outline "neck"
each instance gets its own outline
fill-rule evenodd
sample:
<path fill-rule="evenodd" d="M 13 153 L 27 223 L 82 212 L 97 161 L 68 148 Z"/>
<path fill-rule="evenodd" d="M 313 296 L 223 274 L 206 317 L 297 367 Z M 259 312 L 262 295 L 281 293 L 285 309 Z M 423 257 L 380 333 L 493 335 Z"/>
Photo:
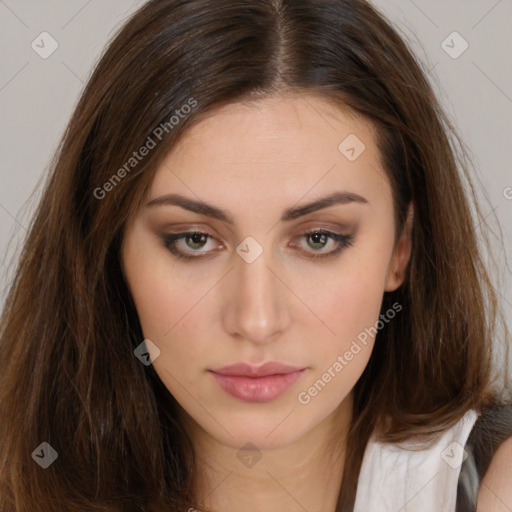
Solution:
<path fill-rule="evenodd" d="M 284 510 L 298 512 L 321 510 L 325 512 L 335 512 L 343 474 L 347 434 L 352 414 L 352 393 L 332 413 L 298 440 L 288 445 L 271 449 L 259 450 L 255 447 L 246 451 L 218 442 L 196 423 L 187 426 L 195 449 L 196 461 L 194 484 L 196 500 L 204 508 L 212 512 L 258 511 L 275 512 Z"/>

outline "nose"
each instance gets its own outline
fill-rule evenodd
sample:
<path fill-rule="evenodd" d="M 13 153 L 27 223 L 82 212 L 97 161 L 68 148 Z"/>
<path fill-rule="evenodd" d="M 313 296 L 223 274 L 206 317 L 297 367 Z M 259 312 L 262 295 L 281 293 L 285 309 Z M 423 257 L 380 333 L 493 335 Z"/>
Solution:
<path fill-rule="evenodd" d="M 225 330 L 233 336 L 244 339 L 256 344 L 264 344 L 274 341 L 289 325 L 290 318 L 287 303 L 291 293 L 280 279 L 277 272 L 271 268 L 271 262 L 264 251 L 254 262 L 248 263 L 241 258 L 235 259 L 235 267 L 224 284 L 225 288 L 223 310 L 223 321 Z"/>

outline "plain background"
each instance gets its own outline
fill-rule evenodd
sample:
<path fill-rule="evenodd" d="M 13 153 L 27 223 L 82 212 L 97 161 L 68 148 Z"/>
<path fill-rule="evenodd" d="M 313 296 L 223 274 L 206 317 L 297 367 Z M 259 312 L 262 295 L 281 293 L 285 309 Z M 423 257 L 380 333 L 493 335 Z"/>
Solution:
<path fill-rule="evenodd" d="M 46 177 L 50 161 L 82 90 L 108 40 L 130 14 L 145 2 L 122 0 L 0 0 L 0 42 L 2 50 L 0 66 L 1 152 L 2 156 L 0 198 L 0 309 L 4 301 L 19 243 L 26 231 L 40 191 L 40 181 Z M 503 230 L 503 244 L 494 246 L 496 254 L 501 263 L 512 255 L 512 67 L 511 63 L 512 39 L 510 25 L 512 18 L 512 0 L 374 0 L 373 4 L 389 17 L 429 71 L 429 77 L 451 120 L 469 149 L 481 183 L 479 194 L 488 198 L 482 204 L 484 214 L 490 222 L 496 214 Z M 512 279 L 509 269 L 495 279 L 509 326 L 512 329 Z M 30 45 L 43 32 L 48 32 L 57 42 L 59 48 L 49 57 L 43 60 Z M 456 59 L 442 47 L 453 46 L 451 53 L 460 51 L 467 42 L 468 48 Z"/>

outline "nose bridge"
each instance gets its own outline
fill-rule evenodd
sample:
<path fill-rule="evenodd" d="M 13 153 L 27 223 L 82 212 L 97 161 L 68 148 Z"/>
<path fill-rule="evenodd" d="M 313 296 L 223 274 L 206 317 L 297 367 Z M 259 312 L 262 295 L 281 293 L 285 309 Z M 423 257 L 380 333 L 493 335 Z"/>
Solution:
<path fill-rule="evenodd" d="M 257 343 L 265 343 L 274 338 L 277 332 L 282 331 L 286 326 L 288 315 L 286 303 L 287 298 L 283 285 L 270 269 L 272 262 L 272 255 L 264 250 L 255 260 L 249 263 L 240 255 L 235 262 L 235 268 L 231 276 L 231 290 L 227 302 L 226 328 L 231 334 L 236 335 Z"/>

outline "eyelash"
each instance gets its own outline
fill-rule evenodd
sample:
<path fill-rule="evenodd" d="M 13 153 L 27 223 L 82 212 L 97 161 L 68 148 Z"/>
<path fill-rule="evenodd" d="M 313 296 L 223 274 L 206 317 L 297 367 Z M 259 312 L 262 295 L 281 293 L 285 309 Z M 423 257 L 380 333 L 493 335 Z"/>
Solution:
<path fill-rule="evenodd" d="M 322 229 L 315 229 L 303 233 L 296 238 L 306 237 L 315 234 L 324 235 L 333 240 L 339 245 L 333 250 L 326 253 L 319 253 L 315 254 L 314 252 L 307 257 L 314 259 L 321 259 L 335 256 L 336 255 L 345 248 L 353 245 L 354 236 L 350 235 L 344 235 L 326 230 Z M 210 238 L 214 239 L 214 237 L 207 233 L 199 231 L 188 231 L 174 234 L 166 234 L 162 236 L 165 246 L 175 257 L 186 260 L 191 260 L 203 258 L 206 256 L 194 256 L 188 255 L 176 248 L 176 242 L 189 236 L 198 235 L 205 235 Z M 206 253 L 199 253 L 207 256 L 209 255 Z"/>

